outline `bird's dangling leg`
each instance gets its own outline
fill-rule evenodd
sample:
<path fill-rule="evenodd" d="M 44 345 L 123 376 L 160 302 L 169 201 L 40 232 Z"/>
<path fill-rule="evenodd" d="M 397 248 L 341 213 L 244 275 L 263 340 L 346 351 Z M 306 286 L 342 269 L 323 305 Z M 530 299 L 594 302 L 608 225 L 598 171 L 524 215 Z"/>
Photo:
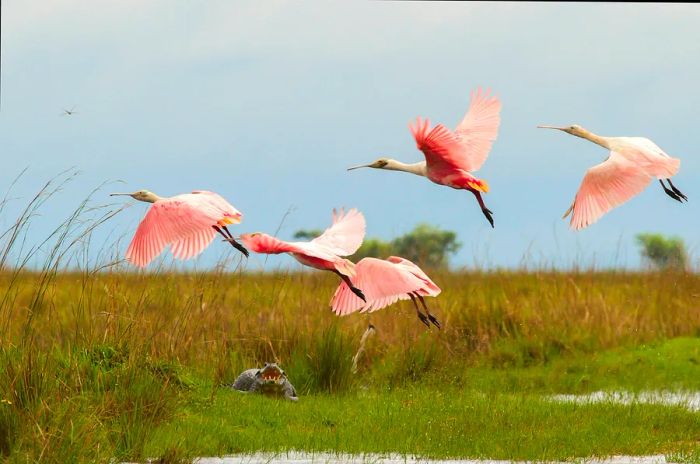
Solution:
<path fill-rule="evenodd" d="M 234 239 L 232 235 L 224 225 L 223 229 L 226 230 L 226 233 L 218 226 L 214 225 L 213 228 L 224 237 L 225 241 L 229 242 L 232 246 L 238 250 L 248 258 L 249 256 L 249 251 Z"/>
<path fill-rule="evenodd" d="M 688 200 L 687 196 L 685 195 L 678 189 L 674 186 L 670 178 L 667 178 L 666 180 L 671 188 L 676 194 L 682 198 L 687 202 Z"/>
<path fill-rule="evenodd" d="M 469 189 L 475 196 L 478 202 L 482 212 L 489 222 L 492 228 L 494 228 L 494 221 L 492 216 L 493 212 L 486 207 L 479 191 L 473 189 Z"/>
<path fill-rule="evenodd" d="M 353 285 L 349 277 L 343 274 L 342 274 L 338 271 L 333 271 L 337 274 L 338 274 L 341 278 L 355 295 L 361 299 L 366 303 L 367 301 L 365 296 L 361 290 Z"/>
<path fill-rule="evenodd" d="M 249 251 L 241 244 L 237 241 L 235 239 L 230 231 L 228 230 L 226 225 L 225 224 L 222 228 L 224 231 L 228 236 L 229 242 L 237 249 L 247 257 L 249 257 Z"/>
<path fill-rule="evenodd" d="M 659 181 L 664 190 L 667 195 L 676 200 L 682 203 L 682 200 L 680 196 L 675 192 L 666 187 L 666 186 L 663 182 L 663 180 L 659 179 Z"/>
<path fill-rule="evenodd" d="M 420 320 L 428 327 L 430 328 L 430 322 L 429 322 L 427 317 L 420 310 L 416 301 L 416 298 L 413 293 L 408 293 L 416 309 L 417 315 Z"/>
<path fill-rule="evenodd" d="M 430 312 L 424 300 L 423 296 L 420 296 L 422 295 L 416 293 L 416 295 L 421 303 L 426 313 L 429 320 L 439 329 L 441 329 L 441 326 L 439 322 Z"/>

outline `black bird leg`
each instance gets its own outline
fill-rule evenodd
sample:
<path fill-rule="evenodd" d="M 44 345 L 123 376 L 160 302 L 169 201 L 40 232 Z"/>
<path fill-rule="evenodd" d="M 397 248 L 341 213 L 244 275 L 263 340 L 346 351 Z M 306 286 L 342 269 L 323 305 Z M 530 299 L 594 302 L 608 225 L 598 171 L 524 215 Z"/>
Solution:
<path fill-rule="evenodd" d="M 242 245 L 235 240 L 230 232 L 224 225 L 223 230 L 218 226 L 214 225 L 213 228 L 224 237 L 225 241 L 229 242 L 235 248 L 248 258 L 249 256 L 249 251 Z"/>
<path fill-rule="evenodd" d="M 679 195 L 675 192 L 672 190 L 668 189 L 661 179 L 659 179 L 659 181 L 666 194 L 672 198 L 682 203 L 683 201 Z"/>
<path fill-rule="evenodd" d="M 333 271 L 341 277 L 341 278 L 347 285 L 354 294 L 361 299 L 366 303 L 367 301 L 365 296 L 361 290 L 353 285 L 349 277 L 343 274 L 336 270 L 337 271 Z"/>
<path fill-rule="evenodd" d="M 666 180 L 673 191 L 687 202 L 688 200 L 687 196 L 683 194 L 680 190 L 675 187 L 670 178 L 667 178 Z"/>
<path fill-rule="evenodd" d="M 428 327 L 430 328 L 430 322 L 429 322 L 427 317 L 420 310 L 416 301 L 416 298 L 413 293 L 408 293 L 416 309 L 417 315 L 420 320 Z"/>
<path fill-rule="evenodd" d="M 470 189 L 475 196 L 478 202 L 482 212 L 489 222 L 492 228 L 494 228 L 494 221 L 492 216 L 493 212 L 488 209 L 485 205 L 480 192 L 476 190 Z"/>
<path fill-rule="evenodd" d="M 420 295 L 416 293 L 416 295 L 421 303 L 427 315 L 429 320 L 439 329 L 441 329 L 441 326 L 439 322 L 430 312 L 424 300 L 423 296 Z"/>

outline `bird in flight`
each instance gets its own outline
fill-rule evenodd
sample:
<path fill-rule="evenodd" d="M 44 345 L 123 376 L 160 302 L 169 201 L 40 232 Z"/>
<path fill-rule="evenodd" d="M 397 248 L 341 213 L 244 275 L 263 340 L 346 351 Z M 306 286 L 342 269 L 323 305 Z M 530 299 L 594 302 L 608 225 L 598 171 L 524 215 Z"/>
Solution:
<path fill-rule="evenodd" d="M 269 254 L 288 253 L 303 265 L 309 266 L 317 269 L 330 271 L 338 275 L 358 298 L 365 300 L 365 297 L 361 289 L 353 285 L 350 279 L 355 275 L 355 265 L 350 260 L 343 258 L 356 252 L 362 243 L 365 235 L 366 223 L 363 214 L 356 209 L 351 209 L 346 213 L 342 210 L 338 214 L 334 209 L 332 219 L 332 225 L 319 236 L 308 242 L 289 242 L 283 241 L 264 233 L 243 234 L 240 239 L 248 248 L 258 253 Z"/>
<path fill-rule="evenodd" d="M 676 174 L 680 167 L 680 160 L 670 156 L 649 139 L 642 137 L 608 137 L 596 135 L 578 125 L 563 127 L 540 125 L 539 128 L 556 129 L 588 140 L 610 150 L 609 157 L 603 162 L 587 170 L 573 202 L 562 218 L 566 218 L 571 213 L 570 227 L 576 231 L 594 223 L 610 210 L 624 203 L 644 190 L 654 178 L 658 179 L 665 193 L 678 202 L 687 201 L 687 197 L 673 184 L 670 178 Z M 664 184 L 664 180 L 668 183 L 668 187 Z"/>
<path fill-rule="evenodd" d="M 64 112 L 60 115 L 64 116 L 68 115 L 68 116 L 72 115 L 77 114 L 77 111 L 75 111 L 75 106 L 74 106 L 69 110 L 64 108 L 63 111 Z"/>
<path fill-rule="evenodd" d="M 122 195 L 130 196 L 134 199 L 152 204 L 145 216 L 140 223 L 126 253 L 126 259 L 137 266 L 145 267 L 169 245 L 175 258 L 183 260 L 197 256 L 209 245 L 218 233 L 228 242 L 247 257 L 249 256 L 248 250 L 235 240 L 226 225 L 241 223 L 242 214 L 220 195 L 207 191 L 196 191 L 167 198 L 163 198 L 147 190 L 140 190 L 132 193 L 112 193 L 111 196 Z"/>
<path fill-rule="evenodd" d="M 362 313 L 377 311 L 398 301 L 411 299 L 415 307 L 418 317 L 422 323 L 429 327 L 431 323 L 440 328 L 440 323 L 430 312 L 424 300 L 425 296 L 435 297 L 442 291 L 417 265 L 401 257 L 392 256 L 385 260 L 368 257 L 362 259 L 355 266 L 356 275 L 352 279 L 352 283 L 363 289 L 367 301 L 362 301 L 349 291 L 350 289 L 346 281 L 337 288 L 331 303 L 331 308 L 337 315 L 342 316 L 358 311 Z M 421 312 L 417 302 L 419 300 L 426 314 Z"/>
<path fill-rule="evenodd" d="M 485 205 L 481 194 L 490 191 L 486 180 L 476 178 L 472 173 L 480 168 L 487 158 L 498 132 L 501 104 L 499 99 L 477 89 L 471 96 L 471 103 L 468 111 L 455 130 L 451 131 L 441 124 L 431 128 L 429 119 L 423 120 L 419 117 L 414 125 L 409 126 L 418 148 L 425 155 L 425 161 L 409 164 L 388 158 L 380 158 L 372 163 L 348 168 L 350 170 L 365 167 L 406 172 L 425 177 L 435 183 L 458 189 L 467 190 L 474 194 L 484 215 L 493 228 L 494 227 L 493 214 Z"/>

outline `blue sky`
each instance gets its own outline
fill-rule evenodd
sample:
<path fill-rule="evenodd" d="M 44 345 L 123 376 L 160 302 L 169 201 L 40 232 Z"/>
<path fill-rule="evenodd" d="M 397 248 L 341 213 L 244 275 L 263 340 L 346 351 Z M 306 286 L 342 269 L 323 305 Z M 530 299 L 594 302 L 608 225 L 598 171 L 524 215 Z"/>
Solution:
<path fill-rule="evenodd" d="M 144 1 L 140 0 L 10 0 L 2 3 L 2 107 L 0 113 L 0 191 L 26 166 L 30 169 L 15 191 L 15 209 L 49 177 L 73 165 L 82 173 L 43 213 L 42 223 L 55 224 L 91 189 L 104 181 L 122 180 L 127 184 L 111 190 L 151 189 L 163 197 L 203 188 L 221 193 L 244 213 L 244 222 L 234 232 L 275 231 L 285 213 L 292 208 L 278 235 L 289 239 L 296 229 L 326 227 L 333 207 L 358 207 L 367 217 L 369 236 L 392 238 L 425 221 L 457 232 L 464 245 L 453 264 L 512 267 L 527 262 L 565 267 L 574 262 L 635 267 L 640 264 L 633 235 L 643 231 L 680 235 L 697 255 L 700 202 L 697 114 L 700 107 L 700 5 L 485 3 Z M 503 101 L 501 131 L 488 160 L 479 173 L 492 187 L 485 199 L 496 220 L 496 230 L 489 228 L 471 194 L 442 187 L 408 174 L 365 170 L 346 172 L 346 167 L 388 156 L 412 163 L 421 159 L 406 124 L 419 115 L 454 127 L 468 107 L 470 91 L 477 86 L 492 88 Z M 672 201 L 655 185 L 583 232 L 572 232 L 560 218 L 571 202 L 586 169 L 606 158 L 604 149 L 566 134 L 536 129 L 537 124 L 577 124 L 603 135 L 645 135 L 683 162 L 675 183 L 691 200 L 685 206 Z M 131 234 L 147 206 L 135 203 L 94 238 Z M 221 255 L 223 243 L 216 243 L 203 254 L 196 266 L 208 266 Z M 264 257 L 251 257 L 249 268 L 262 267 Z M 12 207 L 0 219 L 1 226 L 14 219 Z M 77 115 L 61 117 L 62 109 L 76 106 Z"/>

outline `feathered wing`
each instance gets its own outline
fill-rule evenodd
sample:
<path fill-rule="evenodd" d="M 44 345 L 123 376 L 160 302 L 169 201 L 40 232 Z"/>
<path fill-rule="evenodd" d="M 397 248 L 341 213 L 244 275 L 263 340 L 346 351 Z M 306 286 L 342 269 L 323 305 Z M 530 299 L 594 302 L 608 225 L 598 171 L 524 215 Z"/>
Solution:
<path fill-rule="evenodd" d="M 584 228 L 594 223 L 610 210 L 624 203 L 644 190 L 653 178 L 637 165 L 613 150 L 608 159 L 602 163 L 588 169 L 575 198 L 572 208 L 572 217 L 570 221 L 570 227 L 576 230 Z"/>
<path fill-rule="evenodd" d="M 423 120 L 419 117 L 416 121 L 415 125 L 409 124 L 410 130 L 415 139 L 417 147 L 424 155 L 426 159 L 426 163 L 429 169 L 464 169 L 464 161 L 459 140 L 451 131 L 441 124 L 431 128 L 429 119 Z"/>
<path fill-rule="evenodd" d="M 214 192 L 202 190 L 196 190 L 191 193 L 197 195 L 201 195 L 206 198 L 223 212 L 229 215 L 235 215 L 242 216 L 239 210 L 238 210 L 230 203 L 224 198 L 220 195 Z"/>
<path fill-rule="evenodd" d="M 419 117 L 414 125 L 409 125 L 418 147 L 425 155 L 427 164 L 430 169 L 458 169 L 469 172 L 477 171 L 483 164 L 497 135 L 500 122 L 500 111 L 501 105 L 498 99 L 483 93 L 479 90 L 472 94 L 472 100 L 469 110 L 454 132 L 439 124 L 431 129 L 429 120 L 422 121 Z"/>
<path fill-rule="evenodd" d="M 216 208 L 190 201 L 177 196 L 172 198 L 162 199 L 152 204 L 147 213 L 139 225 L 126 253 L 126 259 L 138 266 L 145 267 L 169 245 L 174 244 L 174 252 L 178 258 L 197 256 L 210 243 L 214 235 L 212 227 L 220 218 L 220 214 Z"/>
<path fill-rule="evenodd" d="M 340 214 L 333 210 L 333 218 L 331 227 L 325 230 L 322 235 L 312 240 L 311 243 L 319 244 L 327 248 L 334 253 L 340 256 L 347 256 L 353 254 L 361 245 L 365 235 L 366 223 L 363 214 L 354 208 L 345 213 L 341 208 Z"/>
<path fill-rule="evenodd" d="M 412 273 L 390 262 L 374 258 L 364 258 L 355 265 L 356 274 L 352 281 L 353 285 L 361 290 L 367 299 L 366 303 L 354 294 L 344 282 L 340 284 L 335 293 L 331 302 L 332 309 L 338 316 L 346 315 L 356 311 L 367 312 L 372 312 L 392 304 L 401 299 L 409 299 L 408 293 L 419 290 L 423 285 L 423 281 Z"/>
<path fill-rule="evenodd" d="M 478 170 L 484 163 L 498 134 L 500 119 L 501 102 L 496 96 L 489 96 L 489 92 L 483 93 L 480 88 L 471 94 L 471 103 L 468 111 L 463 119 L 455 129 L 455 133 L 461 141 L 465 156 L 465 170 L 472 172 Z"/>
<path fill-rule="evenodd" d="M 185 260 L 195 257 L 211 244 L 217 234 L 212 227 L 209 227 L 171 244 L 171 251 L 176 259 Z"/>
<path fill-rule="evenodd" d="M 430 296 L 434 297 L 440 294 L 441 290 L 427 275 L 421 268 L 409 260 L 401 257 L 391 256 L 386 260 L 404 268 L 423 281 L 423 287 L 416 292 L 423 296 Z"/>

